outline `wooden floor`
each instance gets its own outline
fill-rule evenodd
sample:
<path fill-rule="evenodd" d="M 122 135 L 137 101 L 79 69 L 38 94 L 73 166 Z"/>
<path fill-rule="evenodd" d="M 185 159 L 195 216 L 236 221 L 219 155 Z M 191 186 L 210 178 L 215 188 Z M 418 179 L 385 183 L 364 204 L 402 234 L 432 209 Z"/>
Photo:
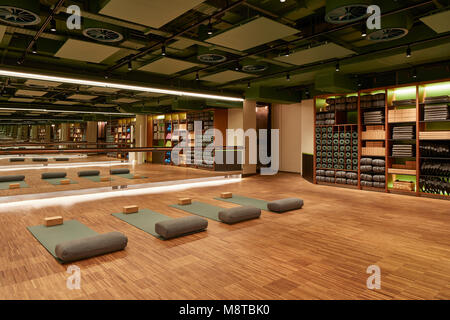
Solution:
<path fill-rule="evenodd" d="M 220 187 L 210 187 L 180 192 L 111 199 L 107 201 L 81 203 L 70 208 L 52 207 L 36 210 L 0 213 L 0 244 L 0 299 L 450 299 L 450 207 L 448 201 L 337 188 L 310 184 L 297 175 L 282 173 L 272 177 L 257 176 L 246 178 L 241 182 Z M 231 226 L 209 220 L 209 231 L 168 241 L 161 241 L 111 216 L 111 212 L 119 212 L 124 205 L 135 204 L 175 217 L 184 217 L 186 213 L 170 207 L 178 197 L 188 197 L 229 208 L 235 205 L 213 200 L 222 191 L 270 200 L 286 197 L 302 197 L 305 202 L 303 209 L 283 214 L 263 213 L 261 218 Z M 81 290 L 67 290 L 66 285 L 66 266 L 59 264 L 26 230 L 27 226 L 41 224 L 44 216 L 62 214 L 65 219 L 76 219 L 100 233 L 118 230 L 130 237 L 127 250 L 75 263 L 81 268 Z M 366 268 L 374 263 L 381 268 L 381 290 L 366 289 Z"/>

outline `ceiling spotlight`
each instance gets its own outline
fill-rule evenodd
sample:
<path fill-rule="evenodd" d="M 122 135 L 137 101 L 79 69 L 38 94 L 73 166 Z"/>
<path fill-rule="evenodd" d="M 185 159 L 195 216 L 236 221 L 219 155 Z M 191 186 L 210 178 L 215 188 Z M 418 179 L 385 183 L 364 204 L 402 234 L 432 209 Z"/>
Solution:
<path fill-rule="evenodd" d="M 161 54 L 162 56 L 166 56 L 166 48 L 164 44 L 161 48 L 162 53 Z"/>
<path fill-rule="evenodd" d="M 247 87 L 249 90 L 251 88 L 251 84 L 252 83 L 248 82 Z"/>
<path fill-rule="evenodd" d="M 240 65 L 238 62 L 235 67 L 235 70 L 238 71 L 240 70 Z"/>
<path fill-rule="evenodd" d="M 286 0 L 280 0 L 281 4 L 282 3 L 286 2 Z"/>
<path fill-rule="evenodd" d="M 411 49 L 409 45 L 408 46 L 406 52 L 406 57 L 409 58 L 411 57 Z"/>
<path fill-rule="evenodd" d="M 51 32 L 55 32 L 57 31 L 56 26 L 56 21 L 53 17 L 50 22 L 50 30 Z"/>
<path fill-rule="evenodd" d="M 35 42 L 32 47 L 32 53 L 35 54 L 37 53 L 37 46 L 36 42 Z"/>
<path fill-rule="evenodd" d="M 132 71 L 132 63 L 130 60 L 128 63 L 128 71 Z"/>
<path fill-rule="evenodd" d="M 340 65 L 338 61 L 336 64 L 335 71 L 338 72 L 340 71 Z"/>
<path fill-rule="evenodd" d="M 286 75 L 286 80 L 289 81 L 290 81 L 290 75 L 288 72 Z"/>
<path fill-rule="evenodd" d="M 104 77 L 106 79 L 110 78 L 109 77 L 108 74 L 105 74 Z"/>
<path fill-rule="evenodd" d="M 196 79 L 194 80 L 199 81 L 200 79 L 199 74 L 197 71 L 196 75 Z"/>
<path fill-rule="evenodd" d="M 207 33 L 208 35 L 212 35 L 213 33 L 213 29 L 211 20 L 210 18 L 209 23 L 207 29 Z"/>
<path fill-rule="evenodd" d="M 417 70 L 414 68 L 413 71 L 412 76 L 415 80 L 417 77 Z"/>
<path fill-rule="evenodd" d="M 290 53 L 290 51 L 289 47 L 286 47 L 286 49 L 284 55 L 285 57 L 289 57 Z"/>
<path fill-rule="evenodd" d="M 362 37 L 366 37 L 367 35 L 367 30 L 366 25 L 364 22 L 361 26 L 361 35 Z"/>
<path fill-rule="evenodd" d="M 308 87 L 305 92 L 307 98 L 309 99 L 310 97 L 310 93 Z"/>

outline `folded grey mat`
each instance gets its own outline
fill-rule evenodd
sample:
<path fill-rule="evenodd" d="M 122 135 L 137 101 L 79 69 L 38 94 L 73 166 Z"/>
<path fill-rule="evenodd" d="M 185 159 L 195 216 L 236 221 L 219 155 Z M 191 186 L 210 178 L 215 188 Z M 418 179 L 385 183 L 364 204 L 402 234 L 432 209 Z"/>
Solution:
<path fill-rule="evenodd" d="M 126 236 L 119 232 L 112 232 L 103 234 L 67 241 L 57 244 L 55 248 L 55 253 L 58 258 L 65 263 L 89 258 L 125 249 L 127 245 L 128 240 Z"/>
<path fill-rule="evenodd" d="M 79 171 L 78 174 L 79 177 L 88 176 L 96 176 L 100 175 L 100 171 L 98 170 L 86 170 L 84 171 Z"/>
<path fill-rule="evenodd" d="M 129 174 L 130 172 L 130 170 L 128 169 L 111 169 L 110 172 L 110 174 L 114 175 L 115 174 Z"/>
<path fill-rule="evenodd" d="M 159 235 L 165 239 L 169 239 L 173 238 L 206 230 L 208 223 L 206 219 L 196 216 L 185 217 L 161 221 L 155 224 L 155 230 Z"/>
<path fill-rule="evenodd" d="M 16 182 L 25 180 L 25 176 L 23 175 L 11 175 L 9 176 L 0 176 L 0 182 Z"/>
<path fill-rule="evenodd" d="M 288 211 L 293 210 L 301 209 L 303 205 L 303 200 L 296 198 L 285 198 L 287 199 L 282 199 L 274 201 L 269 202 L 268 205 L 269 210 L 280 213 Z"/>
<path fill-rule="evenodd" d="M 11 158 L 10 157 L 9 162 L 24 162 L 25 160 L 25 158 Z"/>
<path fill-rule="evenodd" d="M 259 218 L 261 214 L 261 209 L 259 208 L 248 206 L 242 206 L 238 207 L 226 209 L 222 209 L 219 213 L 219 219 L 224 222 L 228 224 L 232 224 L 243 221 L 252 219 Z"/>
<path fill-rule="evenodd" d="M 67 174 L 66 172 L 49 172 L 45 173 L 42 173 L 41 176 L 42 179 L 49 179 L 60 178 L 64 178 L 68 175 Z"/>

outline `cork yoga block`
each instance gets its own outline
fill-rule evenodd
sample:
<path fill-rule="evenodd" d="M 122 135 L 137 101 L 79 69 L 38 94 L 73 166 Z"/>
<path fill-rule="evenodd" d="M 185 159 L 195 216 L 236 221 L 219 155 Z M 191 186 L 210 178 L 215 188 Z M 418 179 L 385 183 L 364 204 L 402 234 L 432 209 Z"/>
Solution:
<path fill-rule="evenodd" d="M 190 198 L 181 198 L 179 199 L 178 200 L 178 205 L 187 205 L 192 203 L 192 199 Z"/>
<path fill-rule="evenodd" d="M 72 182 L 68 179 L 64 179 L 60 181 L 60 184 L 63 185 L 68 185 Z"/>
<path fill-rule="evenodd" d="M 232 198 L 232 193 L 230 192 L 225 192 L 221 193 L 220 197 L 224 199 L 227 199 Z"/>
<path fill-rule="evenodd" d="M 135 205 L 131 205 L 133 206 L 127 206 L 123 207 L 123 212 L 124 214 L 137 213 L 139 211 L 139 207 Z"/>
<path fill-rule="evenodd" d="M 110 177 L 100 177 L 100 181 L 103 182 L 109 182 L 111 180 Z"/>
<path fill-rule="evenodd" d="M 47 217 L 43 220 L 45 220 L 45 226 L 50 227 L 50 226 L 54 226 L 63 224 L 63 217 L 61 216 L 55 216 L 53 217 Z"/>
<path fill-rule="evenodd" d="M 9 184 L 9 189 L 20 189 L 21 186 L 20 183 L 11 183 L 13 184 Z"/>

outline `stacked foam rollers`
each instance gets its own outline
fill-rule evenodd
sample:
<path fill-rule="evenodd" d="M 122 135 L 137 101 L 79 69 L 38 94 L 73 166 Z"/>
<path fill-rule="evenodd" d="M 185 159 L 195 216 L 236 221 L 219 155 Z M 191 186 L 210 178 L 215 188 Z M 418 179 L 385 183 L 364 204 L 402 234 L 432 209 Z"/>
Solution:
<path fill-rule="evenodd" d="M 360 177 L 361 181 L 361 186 L 366 187 L 385 188 L 385 179 L 386 181 L 385 172 L 385 159 L 375 159 L 366 157 L 361 159 L 361 173 Z"/>
<path fill-rule="evenodd" d="M 337 127 L 327 126 L 325 127 L 316 127 L 316 169 L 317 167 L 316 176 L 318 182 L 322 182 L 346 184 L 357 185 L 357 174 L 354 172 L 347 172 L 341 170 L 358 171 L 358 136 L 357 132 L 336 132 Z"/>

